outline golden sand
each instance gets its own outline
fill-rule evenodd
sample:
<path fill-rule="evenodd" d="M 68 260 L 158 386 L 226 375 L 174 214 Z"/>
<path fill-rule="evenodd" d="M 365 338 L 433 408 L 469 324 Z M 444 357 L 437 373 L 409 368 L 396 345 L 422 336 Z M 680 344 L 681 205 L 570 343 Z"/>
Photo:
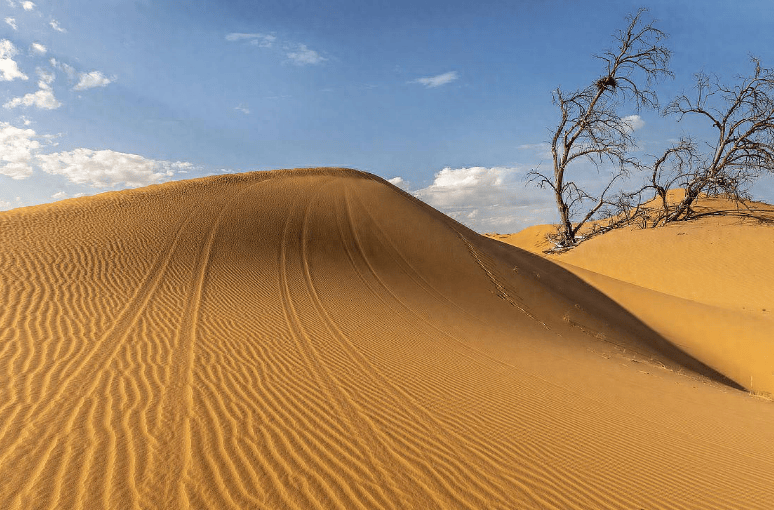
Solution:
<path fill-rule="evenodd" d="M 472 232 L 379 178 L 351 170 L 317 169 L 213 177 L 106 194 L 0 213 L 0 508 L 558 508 L 771 508 L 774 496 L 774 404 L 741 391 L 747 371 L 765 377 L 768 335 L 738 339 L 745 351 L 727 364 L 718 348 L 706 350 L 670 319 L 687 320 L 708 307 L 719 324 L 771 324 L 764 305 L 771 288 L 704 300 L 603 271 L 587 262 L 597 257 L 582 247 L 555 262 Z M 653 316 L 667 300 L 670 307 L 661 323 L 635 306 L 653 300 Z M 762 249 L 749 257 L 764 267 L 772 252 Z M 758 265 L 738 268 L 743 279 Z"/>
<path fill-rule="evenodd" d="M 575 249 L 549 258 L 603 292 L 680 348 L 752 391 L 764 395 L 774 395 L 774 230 L 774 206 L 752 202 L 737 205 L 729 200 L 704 198 L 697 203 L 698 218 L 688 222 L 675 223 L 663 228 L 627 228 L 614 231 L 582 243 Z M 552 227 L 541 224 L 516 234 L 491 236 L 538 254 L 551 246 L 545 238 Z M 723 215 L 711 214 L 719 211 L 730 213 Z"/>

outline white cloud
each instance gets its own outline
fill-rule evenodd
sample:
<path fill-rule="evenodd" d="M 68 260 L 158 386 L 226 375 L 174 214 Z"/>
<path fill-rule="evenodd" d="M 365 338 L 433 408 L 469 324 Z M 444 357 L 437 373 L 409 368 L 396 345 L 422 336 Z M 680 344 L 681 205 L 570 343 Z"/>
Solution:
<path fill-rule="evenodd" d="M 453 218 L 480 232 L 496 231 L 502 233 L 516 232 L 531 224 L 552 222 L 552 204 L 550 195 L 525 186 L 521 179 L 522 173 L 520 169 L 511 167 L 470 167 L 453 169 L 448 167 L 435 174 L 434 182 L 428 187 L 415 191 L 414 195 Z"/>
<path fill-rule="evenodd" d="M 455 70 L 450 72 L 444 73 L 436 76 L 419 78 L 408 83 L 418 83 L 424 85 L 428 88 L 433 88 L 441 86 L 449 83 L 458 79 L 459 75 Z"/>
<path fill-rule="evenodd" d="M 230 42 L 241 41 L 249 41 L 250 44 L 264 48 L 272 47 L 276 40 L 276 36 L 257 33 L 231 33 L 226 35 L 225 39 Z"/>
<path fill-rule="evenodd" d="M 47 135 L 37 135 L 33 129 L 21 129 L 0 120 L 0 174 L 19 180 L 31 177 L 35 166 L 50 174 L 63 175 L 74 184 L 85 184 L 95 188 L 115 187 L 120 184 L 129 187 L 138 187 L 163 182 L 170 179 L 177 173 L 187 173 L 195 167 L 189 162 L 146 159 L 140 155 L 122 153 L 110 150 L 93 150 L 80 148 L 69 151 L 46 154 L 40 154 L 41 143 L 39 139 L 51 138 Z M 64 191 L 53 194 L 52 198 L 57 199 L 67 197 Z M 80 192 L 76 197 L 84 195 Z"/>
<path fill-rule="evenodd" d="M 4 21 L 15 30 L 18 30 L 15 18 L 10 17 L 6 17 Z"/>
<path fill-rule="evenodd" d="M 29 93 L 22 97 L 16 97 L 2 105 L 6 108 L 14 108 L 19 106 L 23 106 L 27 107 L 32 106 L 43 109 L 55 109 L 61 106 L 60 102 L 56 100 L 51 85 L 55 78 L 53 74 L 38 68 L 37 72 L 40 78 L 38 82 L 39 90 L 34 93 Z"/>
<path fill-rule="evenodd" d="M 304 44 L 299 44 L 290 42 L 286 42 L 281 45 L 289 62 L 299 66 L 312 65 L 320 64 L 328 59 L 309 48 Z M 263 48 L 269 48 L 274 47 L 277 42 L 277 37 L 273 35 L 260 33 L 240 33 L 234 32 L 226 35 L 225 40 L 231 42 L 247 42 L 251 45 Z"/>
<path fill-rule="evenodd" d="M 532 144 L 524 144 L 517 146 L 517 149 L 530 151 L 539 157 L 545 159 L 552 159 L 551 145 L 548 143 L 536 143 Z"/>
<path fill-rule="evenodd" d="M 235 107 L 235 110 L 242 112 L 244 114 L 250 114 L 250 112 L 249 107 L 243 104 L 239 104 L 239 105 Z"/>
<path fill-rule="evenodd" d="M 390 179 L 388 179 L 388 182 L 406 191 L 408 191 L 409 187 L 409 183 L 402 178 L 403 177 L 398 176 Z"/>
<path fill-rule="evenodd" d="M 15 108 L 21 106 L 29 107 L 30 106 L 34 106 L 41 109 L 54 109 L 58 108 L 62 105 L 56 98 L 50 88 L 42 88 L 34 93 L 29 93 L 21 97 L 14 98 L 2 105 L 6 108 Z"/>
<path fill-rule="evenodd" d="M 39 86 L 42 88 L 41 82 L 46 85 L 50 85 L 55 79 L 55 75 L 52 73 L 40 68 L 39 67 L 36 71 L 40 79 Z"/>
<path fill-rule="evenodd" d="M 55 200 L 61 200 L 66 199 L 71 197 L 67 192 L 63 191 L 59 191 L 51 195 L 51 198 Z M 87 193 L 80 192 L 73 195 L 72 194 L 72 198 L 77 198 L 88 195 L 87 194 Z"/>
<path fill-rule="evenodd" d="M 38 138 L 34 130 L 17 128 L 5 122 L 0 122 L 0 174 L 10 177 L 17 180 L 24 179 L 32 175 L 33 171 L 31 164 L 35 153 L 40 147 L 40 142 L 35 138 Z"/>
<path fill-rule="evenodd" d="M 61 70 L 66 73 L 69 79 L 74 79 L 76 74 L 76 70 L 71 66 L 65 63 L 58 61 L 54 58 L 51 58 L 50 61 L 51 65 L 55 68 Z"/>
<path fill-rule="evenodd" d="M 29 79 L 26 75 L 20 71 L 17 64 L 12 58 L 19 53 L 14 45 L 8 39 L 4 39 L 0 41 L 0 81 L 11 81 L 17 78 L 24 80 Z"/>
<path fill-rule="evenodd" d="M 635 114 L 636 115 L 632 115 L 626 116 L 621 119 L 624 124 L 632 131 L 635 131 L 645 126 L 645 122 L 640 116 Z"/>
<path fill-rule="evenodd" d="M 427 200 L 431 205 L 440 207 L 461 206 L 467 204 L 484 190 L 488 192 L 494 190 L 501 185 L 506 174 L 515 171 L 515 169 L 496 167 L 491 168 L 481 167 L 471 167 L 454 169 L 447 167 L 436 173 L 433 183 L 428 187 L 418 191 L 417 196 Z"/>
<path fill-rule="evenodd" d="M 106 77 L 99 71 L 93 71 L 88 73 L 80 73 L 79 78 L 80 78 L 78 83 L 74 88 L 74 90 L 84 90 L 97 87 L 104 87 L 115 80 Z"/>
<path fill-rule="evenodd" d="M 38 54 L 43 55 L 47 52 L 47 48 L 43 44 L 37 43 L 32 43 L 31 47 L 30 48 L 33 52 Z"/>
<path fill-rule="evenodd" d="M 66 30 L 60 26 L 57 20 L 51 20 L 50 22 L 50 26 L 55 30 L 59 32 L 64 33 L 66 32 Z"/>
<path fill-rule="evenodd" d="M 23 1 L 21 4 L 24 10 L 26 11 L 30 11 L 34 9 L 36 4 L 35 5 L 32 1 L 26 0 L 28 1 Z"/>
<path fill-rule="evenodd" d="M 315 51 L 310 49 L 305 44 L 299 44 L 294 49 L 294 51 L 289 51 L 287 54 L 288 59 L 294 64 L 299 66 L 319 64 L 327 60 Z"/>
<path fill-rule="evenodd" d="M 55 153 L 37 156 L 41 169 L 50 174 L 62 175 L 75 184 L 87 184 L 96 188 L 113 187 L 122 183 L 128 187 L 139 187 L 166 181 L 173 177 L 176 171 L 191 169 L 192 165 L 186 162 L 175 162 L 147 159 L 138 155 L 122 153 L 110 150 L 101 150 L 97 151 L 81 148 L 72 151 Z"/>
<path fill-rule="evenodd" d="M 17 196 L 13 202 L 5 200 L 0 199 L 0 211 L 7 210 L 14 208 L 21 207 L 25 205 L 21 197 Z"/>

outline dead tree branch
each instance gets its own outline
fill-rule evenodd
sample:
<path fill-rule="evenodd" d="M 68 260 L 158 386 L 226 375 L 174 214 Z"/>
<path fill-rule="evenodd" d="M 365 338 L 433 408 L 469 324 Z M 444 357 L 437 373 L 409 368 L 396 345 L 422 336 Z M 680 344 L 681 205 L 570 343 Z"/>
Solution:
<path fill-rule="evenodd" d="M 680 121 L 687 115 L 699 115 L 709 120 L 717 131 L 717 140 L 714 144 L 710 143 L 711 153 L 701 156 L 701 166 L 691 165 L 681 168 L 679 173 L 680 185 L 685 188 L 685 196 L 665 217 L 665 223 L 688 218 L 693 214 L 692 205 L 701 194 L 724 195 L 738 201 L 748 197 L 747 191 L 753 181 L 764 173 L 774 172 L 774 69 L 762 68 L 759 59 L 751 58 L 754 69 L 752 75 L 738 77 L 738 83 L 730 87 L 722 84 L 718 78 L 698 73 L 694 97 L 683 94 L 674 99 L 665 109 L 665 114 L 675 114 Z M 662 188 L 672 183 L 660 182 Z M 654 168 L 654 186 L 657 172 Z"/>
<path fill-rule="evenodd" d="M 598 56 L 605 64 L 605 74 L 586 87 L 572 92 L 566 92 L 559 88 L 553 93 L 553 102 L 559 109 L 560 119 L 551 139 L 553 175 L 549 176 L 533 170 L 528 178 L 541 187 L 552 188 L 560 217 L 560 245 L 571 246 L 576 243 L 576 236 L 581 227 L 603 207 L 612 203 L 606 196 L 614 182 L 642 165 L 629 153 L 636 146 L 631 122 L 619 114 L 619 109 L 626 105 L 633 105 L 638 112 L 643 107 L 658 108 L 658 98 L 652 86 L 657 79 L 673 74 L 668 69 L 671 52 L 661 43 L 667 36 L 651 22 L 645 22 L 646 9 L 642 9 L 627 18 L 627 27 L 614 35 L 615 47 Z M 612 177 L 604 191 L 594 196 L 568 177 L 567 173 L 571 165 L 581 158 L 589 161 L 598 169 L 610 165 L 613 169 Z M 589 201 L 592 205 L 578 223 L 571 221 Z"/>

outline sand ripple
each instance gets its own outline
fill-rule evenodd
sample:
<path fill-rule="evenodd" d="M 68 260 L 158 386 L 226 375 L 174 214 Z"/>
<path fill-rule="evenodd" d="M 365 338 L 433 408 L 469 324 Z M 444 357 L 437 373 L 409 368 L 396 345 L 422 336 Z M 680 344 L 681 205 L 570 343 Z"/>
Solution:
<path fill-rule="evenodd" d="M 677 345 L 570 272 L 526 253 L 479 236 L 376 177 L 353 171 L 326 169 L 249 174 L 199 179 L 0 213 L 0 508 L 506 508 L 770 508 L 774 499 L 774 411 L 769 403 L 751 398 L 693 352 Z"/>

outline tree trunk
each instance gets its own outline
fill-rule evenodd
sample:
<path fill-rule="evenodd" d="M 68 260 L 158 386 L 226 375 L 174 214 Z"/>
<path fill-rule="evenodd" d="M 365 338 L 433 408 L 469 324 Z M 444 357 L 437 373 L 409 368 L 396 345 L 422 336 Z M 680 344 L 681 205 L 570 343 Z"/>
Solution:
<path fill-rule="evenodd" d="M 561 236 L 563 245 L 570 246 L 575 243 L 575 238 L 571 222 L 569 218 L 569 211 L 567 206 L 560 191 L 555 191 L 555 196 L 558 209 L 560 214 Z"/>
<path fill-rule="evenodd" d="M 665 224 L 669 222 L 679 220 L 683 213 L 690 212 L 692 204 L 698 196 L 698 190 L 687 188 L 686 191 L 686 195 L 682 201 L 678 205 L 675 210 L 671 215 L 667 217 Z"/>
<path fill-rule="evenodd" d="M 657 196 L 660 197 L 663 214 L 663 218 L 664 224 L 668 223 L 669 219 L 669 205 L 667 199 L 667 190 L 659 186 L 656 186 Z M 655 228 L 661 220 L 662 218 L 657 217 L 654 221 L 653 228 Z"/>

